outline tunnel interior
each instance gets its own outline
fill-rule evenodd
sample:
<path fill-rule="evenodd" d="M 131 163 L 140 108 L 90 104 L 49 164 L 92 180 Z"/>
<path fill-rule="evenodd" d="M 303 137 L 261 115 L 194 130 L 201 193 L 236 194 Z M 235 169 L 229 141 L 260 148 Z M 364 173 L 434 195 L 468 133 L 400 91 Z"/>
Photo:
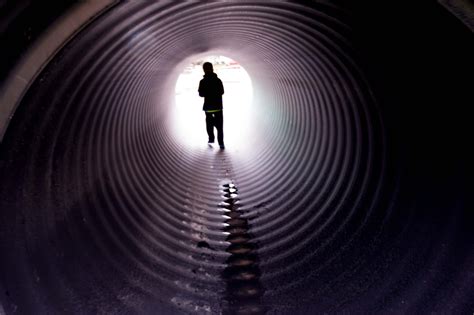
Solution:
<path fill-rule="evenodd" d="M 231 314 L 348 313 L 462 313 L 474 310 L 472 210 L 467 205 L 467 153 L 471 138 L 467 112 L 472 102 L 473 38 L 470 29 L 438 3 L 404 6 L 397 4 L 330 2 L 229 1 L 223 2 L 122 2 L 109 7 L 75 35 L 55 54 L 25 91 L 10 120 L 0 146 L 0 267 L 1 309 L 9 313 L 227 313 Z M 175 84 L 183 68 L 191 59 L 208 55 L 225 55 L 241 63 L 252 80 L 253 96 L 243 141 L 238 145 L 230 140 L 223 151 L 204 143 L 190 147 L 180 142 L 174 128 L 173 108 Z M 1 68 L 5 69 L 15 56 L 4 55 Z M 226 97 L 224 93 L 224 125 L 233 118 L 226 115 Z M 188 105 L 201 108 L 202 102 Z"/>

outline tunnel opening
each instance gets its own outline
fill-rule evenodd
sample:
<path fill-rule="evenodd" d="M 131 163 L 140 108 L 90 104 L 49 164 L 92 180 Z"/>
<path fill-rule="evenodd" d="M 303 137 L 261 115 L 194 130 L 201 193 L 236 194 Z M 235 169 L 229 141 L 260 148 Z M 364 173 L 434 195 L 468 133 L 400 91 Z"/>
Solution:
<path fill-rule="evenodd" d="M 437 4 L 391 8 L 318 2 L 229 1 L 225 2 L 116 3 L 75 34 L 47 63 L 25 88 L 0 147 L 0 228 L 1 234 L 0 303 L 4 312 L 43 313 L 231 313 L 237 310 L 259 313 L 297 313 L 464 312 L 472 309 L 472 219 L 468 210 L 464 151 L 468 138 L 466 119 L 470 86 L 461 76 L 472 72 L 472 34 Z M 231 57 L 246 67 L 253 86 L 252 113 L 258 132 L 237 150 L 217 150 L 182 144 L 173 119 L 176 83 L 189 60 L 211 53 Z M 250 290 L 232 285 L 233 277 L 250 278 Z M 246 292 L 253 296 L 246 301 L 237 295 Z"/>
<path fill-rule="evenodd" d="M 204 116 L 202 108 L 203 98 L 199 97 L 197 90 L 200 81 L 203 77 L 202 64 L 207 61 L 214 64 L 214 71 L 223 82 L 225 92 L 223 96 L 224 110 L 224 133 L 227 150 L 245 150 L 253 135 L 258 132 L 258 125 L 252 110 L 255 105 L 252 101 L 252 83 L 249 75 L 243 66 L 231 58 L 224 56 L 205 55 L 199 58 L 191 57 L 176 81 L 174 104 L 174 110 L 171 114 L 172 127 L 177 136 L 177 140 L 188 146 L 196 147 L 205 145 L 207 141 L 207 135 L 205 131 Z"/>

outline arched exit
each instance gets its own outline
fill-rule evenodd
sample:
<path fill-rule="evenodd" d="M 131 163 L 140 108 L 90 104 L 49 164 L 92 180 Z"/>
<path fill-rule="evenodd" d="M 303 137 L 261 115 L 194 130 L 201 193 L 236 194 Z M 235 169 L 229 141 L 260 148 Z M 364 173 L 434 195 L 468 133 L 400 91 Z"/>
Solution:
<path fill-rule="evenodd" d="M 207 135 L 204 121 L 205 117 L 202 110 L 203 102 L 203 98 L 199 97 L 198 92 L 199 81 L 203 78 L 202 64 L 207 61 L 212 63 L 214 67 L 214 71 L 223 82 L 225 92 L 223 96 L 224 120 L 224 137 L 227 148 L 231 150 L 241 147 L 247 143 L 250 136 L 251 129 L 249 125 L 251 112 L 253 91 L 250 77 L 245 69 L 236 61 L 230 58 L 223 56 L 208 56 L 194 61 L 187 65 L 185 67 L 177 80 L 175 88 L 175 98 L 173 122 L 177 139 L 188 146 L 205 146 L 207 142 Z"/>

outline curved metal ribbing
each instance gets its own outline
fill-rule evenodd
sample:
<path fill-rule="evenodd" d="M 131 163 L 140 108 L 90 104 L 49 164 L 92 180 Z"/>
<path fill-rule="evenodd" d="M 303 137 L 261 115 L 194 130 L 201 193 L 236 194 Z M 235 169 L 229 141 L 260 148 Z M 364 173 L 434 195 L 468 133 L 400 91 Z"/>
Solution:
<path fill-rule="evenodd" d="M 388 176 L 386 130 L 370 88 L 354 57 L 347 17 L 333 6 L 315 3 L 308 5 L 289 2 L 185 2 L 153 3 L 140 1 L 120 4 L 85 29 L 54 58 L 27 93 L 15 115 L 2 146 L 2 184 L 2 219 L 3 238 L 16 241 L 2 245 L 3 282 L 8 294 L 3 303 L 8 311 L 39 312 L 239 313 L 373 311 L 398 308 L 399 299 L 391 300 L 390 295 L 402 298 L 416 288 L 418 297 L 410 301 L 411 305 L 424 305 L 431 280 L 427 274 L 417 285 L 398 281 L 413 272 L 408 265 L 416 255 L 410 250 L 396 262 L 398 235 L 403 239 L 403 228 L 393 228 L 396 183 Z M 174 85 L 183 65 L 192 57 L 220 53 L 240 62 L 252 77 L 254 96 L 251 138 L 246 146 L 235 149 L 230 142 L 224 152 L 204 146 L 193 150 L 180 143 L 171 131 Z M 258 278 L 256 295 L 247 308 L 236 305 L 249 302 L 233 294 L 231 273 L 235 259 L 251 263 L 253 273 L 240 273 Z M 235 221 L 252 237 L 240 250 L 251 250 L 251 260 L 240 257 L 228 237 Z M 227 208 L 232 191 L 229 182 L 238 187 L 238 210 Z M 411 227 L 410 216 L 402 226 Z M 423 263 L 412 267 L 422 269 Z"/>

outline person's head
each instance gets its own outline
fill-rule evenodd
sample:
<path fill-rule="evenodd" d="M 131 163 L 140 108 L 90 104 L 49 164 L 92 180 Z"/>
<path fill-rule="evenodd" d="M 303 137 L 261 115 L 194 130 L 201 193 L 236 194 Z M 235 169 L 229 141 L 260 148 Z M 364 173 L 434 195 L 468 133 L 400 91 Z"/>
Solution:
<path fill-rule="evenodd" d="M 206 75 L 207 74 L 213 73 L 213 67 L 212 63 L 208 62 L 205 62 L 203 65 L 203 69 Z"/>

